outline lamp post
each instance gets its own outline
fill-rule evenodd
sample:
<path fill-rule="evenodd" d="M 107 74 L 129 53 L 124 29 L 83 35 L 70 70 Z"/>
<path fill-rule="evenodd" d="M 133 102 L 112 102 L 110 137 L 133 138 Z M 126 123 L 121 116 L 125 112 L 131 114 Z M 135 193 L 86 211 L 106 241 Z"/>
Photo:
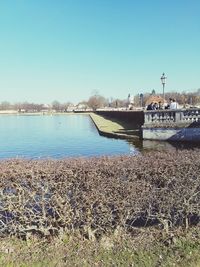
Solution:
<path fill-rule="evenodd" d="M 165 101 L 165 87 L 167 76 L 166 78 L 165 73 L 163 73 L 161 77 L 161 81 L 163 88 L 163 101 Z"/>
<path fill-rule="evenodd" d="M 143 107 L 143 96 L 142 92 L 139 96 L 140 100 L 140 106 Z"/>

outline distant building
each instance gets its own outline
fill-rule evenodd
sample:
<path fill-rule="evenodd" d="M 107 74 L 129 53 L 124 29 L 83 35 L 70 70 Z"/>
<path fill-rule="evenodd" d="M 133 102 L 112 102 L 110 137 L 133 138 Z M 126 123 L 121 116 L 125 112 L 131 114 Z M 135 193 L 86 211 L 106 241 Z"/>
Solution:
<path fill-rule="evenodd" d="M 68 112 L 72 112 L 78 107 L 72 104 L 70 104 L 67 108 L 66 112 L 67 111 Z"/>
<path fill-rule="evenodd" d="M 129 94 L 128 97 L 127 101 L 127 105 L 128 109 L 132 109 L 134 104 L 134 96 Z"/>
<path fill-rule="evenodd" d="M 48 109 L 48 110 L 52 108 L 53 107 L 49 104 L 43 104 L 42 108 L 44 109 Z"/>
<path fill-rule="evenodd" d="M 79 103 L 76 107 L 76 108 L 81 110 L 85 110 L 89 108 L 87 104 L 83 103 Z"/>
<path fill-rule="evenodd" d="M 52 106 L 49 104 L 44 104 L 43 103 L 42 108 L 40 112 L 47 113 L 51 111 L 52 113 Z"/>

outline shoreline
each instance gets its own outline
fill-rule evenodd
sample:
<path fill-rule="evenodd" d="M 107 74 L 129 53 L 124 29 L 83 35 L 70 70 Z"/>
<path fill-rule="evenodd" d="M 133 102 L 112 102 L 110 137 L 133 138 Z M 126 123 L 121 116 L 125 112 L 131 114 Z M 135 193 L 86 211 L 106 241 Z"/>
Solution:
<path fill-rule="evenodd" d="M 15 112 L 0 112 L 0 116 L 3 115 L 9 115 L 26 116 L 41 116 L 41 115 L 43 116 L 48 115 L 46 116 L 61 115 L 88 115 L 91 113 L 89 112 L 82 112 L 78 113 L 77 111 L 77 113 L 73 112 L 27 112 L 23 113 Z"/>

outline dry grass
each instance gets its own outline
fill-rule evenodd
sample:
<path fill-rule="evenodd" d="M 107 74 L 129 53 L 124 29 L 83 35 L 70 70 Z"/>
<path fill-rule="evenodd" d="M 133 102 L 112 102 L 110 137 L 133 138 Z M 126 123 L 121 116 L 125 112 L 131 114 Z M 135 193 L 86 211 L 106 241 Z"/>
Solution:
<path fill-rule="evenodd" d="M 37 267 L 52 266 L 81 266 L 96 266 L 100 267 L 109 266 L 117 266 L 126 267 L 130 266 L 139 267 L 143 266 L 148 267 L 169 267 L 173 266 L 178 267 L 198 267 L 200 263 L 200 258 L 199 254 L 200 248 L 200 232 L 198 228 L 192 228 L 188 231 L 184 232 L 180 229 L 173 233 L 167 234 L 161 231 L 150 228 L 142 229 L 135 229 L 133 234 L 128 234 L 123 231 L 114 233 L 113 235 L 103 237 L 98 241 L 94 241 L 86 239 L 78 232 L 71 234 L 66 233 L 59 237 L 55 237 L 50 240 L 38 238 L 35 236 L 30 236 L 26 241 L 15 238 L 2 238 L 0 244 L 0 266 L 5 266 L 14 267 L 18 266 L 29 267 L 33 266 Z"/>

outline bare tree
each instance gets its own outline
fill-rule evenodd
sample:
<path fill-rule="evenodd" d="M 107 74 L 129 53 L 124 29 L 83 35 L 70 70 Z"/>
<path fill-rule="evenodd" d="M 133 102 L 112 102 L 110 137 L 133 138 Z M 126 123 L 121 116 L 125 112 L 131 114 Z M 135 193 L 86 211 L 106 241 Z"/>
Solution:
<path fill-rule="evenodd" d="M 59 101 L 56 100 L 52 102 L 52 108 L 57 111 L 61 111 L 61 105 Z"/>
<path fill-rule="evenodd" d="M 115 99 L 111 98 L 109 104 L 109 106 L 113 108 L 117 108 L 126 107 L 126 104 L 127 100 Z"/>
<path fill-rule="evenodd" d="M 67 102 L 65 103 L 64 103 L 60 105 L 62 107 L 60 107 L 62 111 L 66 112 L 69 106 L 73 105 L 72 104 L 71 102 Z"/>
<path fill-rule="evenodd" d="M 7 101 L 4 101 L 0 103 L 0 110 L 9 110 L 11 108 L 11 104 Z"/>
<path fill-rule="evenodd" d="M 99 95 L 94 95 L 90 97 L 87 103 L 89 107 L 93 109 L 94 110 L 98 109 L 96 108 L 101 108 L 106 106 L 107 105 L 108 105 L 107 101 L 103 96 Z"/>

